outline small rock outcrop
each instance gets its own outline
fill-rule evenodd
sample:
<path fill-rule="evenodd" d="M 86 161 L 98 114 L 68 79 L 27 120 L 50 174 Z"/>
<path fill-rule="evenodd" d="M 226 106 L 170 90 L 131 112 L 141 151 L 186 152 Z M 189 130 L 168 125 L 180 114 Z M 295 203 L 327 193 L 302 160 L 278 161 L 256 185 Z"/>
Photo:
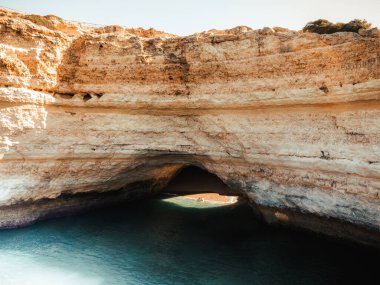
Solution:
<path fill-rule="evenodd" d="M 375 32 L 320 34 L 279 29 L 253 30 L 245 26 L 227 30 L 214 30 L 183 37 L 153 30 L 133 29 L 117 26 L 101 27 L 69 22 L 54 16 L 28 15 L 2 10 L 0 18 L 0 227 L 25 225 L 60 209 L 92 204 L 82 195 L 120 191 L 126 196 L 148 195 L 161 190 L 179 170 L 188 165 L 198 166 L 216 175 L 230 187 L 248 197 L 259 215 L 269 222 L 296 226 L 334 235 L 352 238 L 365 243 L 380 243 L 380 38 Z M 67 202 L 69 197 L 76 197 L 74 202 Z"/>

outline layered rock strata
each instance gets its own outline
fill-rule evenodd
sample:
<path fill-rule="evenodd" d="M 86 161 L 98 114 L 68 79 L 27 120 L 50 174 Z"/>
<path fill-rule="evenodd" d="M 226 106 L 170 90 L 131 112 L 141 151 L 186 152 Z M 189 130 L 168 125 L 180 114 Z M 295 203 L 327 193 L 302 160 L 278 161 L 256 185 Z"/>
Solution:
<path fill-rule="evenodd" d="M 6 227 L 23 225 L 39 219 L 49 209 L 59 210 L 66 203 L 64 197 L 121 190 L 148 194 L 160 191 L 181 168 L 190 165 L 199 166 L 216 175 L 233 189 L 248 197 L 260 215 L 269 222 L 293 225 L 335 235 L 350 237 L 363 242 L 380 244 L 380 41 L 378 31 L 324 35 L 291 31 L 275 32 L 267 28 L 258 30 L 242 27 L 220 31 L 215 30 L 182 37 L 152 30 L 130 29 L 118 26 L 99 27 L 65 21 L 57 17 L 29 15 L 3 10 L 0 15 L 0 226 Z M 48 200 L 57 206 L 45 206 Z"/>

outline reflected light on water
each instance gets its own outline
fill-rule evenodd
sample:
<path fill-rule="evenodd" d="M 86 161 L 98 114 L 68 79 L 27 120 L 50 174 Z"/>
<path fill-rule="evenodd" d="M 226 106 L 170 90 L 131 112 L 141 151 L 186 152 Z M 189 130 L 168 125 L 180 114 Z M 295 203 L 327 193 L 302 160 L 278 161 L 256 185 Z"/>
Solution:
<path fill-rule="evenodd" d="M 210 203 L 179 197 L 167 199 L 150 199 L 92 211 L 82 215 L 42 221 L 31 226 L 17 229 L 0 231 L 0 285 L 146 285 L 166 284 L 187 285 L 203 284 L 212 285 L 280 285 L 284 284 L 301 285 L 323 285 L 351 284 L 355 278 L 361 280 L 355 284 L 379 284 L 378 265 L 375 261 L 380 252 L 372 248 L 360 247 L 323 239 L 317 236 L 304 233 L 268 227 L 255 220 L 250 206 L 242 200 L 232 205 Z M 366 278 L 373 281 L 366 282 Z"/>
<path fill-rule="evenodd" d="M 13 285 L 52 285 L 50 284 L 59 285 L 97 285 L 104 284 L 102 278 L 85 276 L 79 272 L 56 267 L 41 262 L 35 257 L 27 255 L 24 255 L 20 252 L 0 251 L 0 266 L 1 270 L 0 279 L 0 284 Z"/>

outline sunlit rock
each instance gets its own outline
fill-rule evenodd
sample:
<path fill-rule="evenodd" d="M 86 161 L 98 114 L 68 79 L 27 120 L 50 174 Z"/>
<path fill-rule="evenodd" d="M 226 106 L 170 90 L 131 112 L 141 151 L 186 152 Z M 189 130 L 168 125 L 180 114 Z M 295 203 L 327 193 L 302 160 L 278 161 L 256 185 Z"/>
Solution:
<path fill-rule="evenodd" d="M 159 193 L 184 166 L 198 166 L 217 176 L 227 185 L 251 201 L 259 216 L 270 222 L 291 225 L 371 243 L 379 243 L 380 217 L 380 43 L 378 32 L 340 33 L 326 35 L 265 28 L 261 30 L 239 27 L 228 30 L 217 30 L 181 37 L 153 30 L 131 29 L 117 26 L 98 27 L 68 22 L 52 16 L 31 16 L 8 11 L 0 11 L 0 226 L 5 227 L 24 225 L 63 209 L 66 214 L 73 209 L 93 205 L 86 196 L 117 191 L 121 200 Z M 103 196 L 93 198 L 99 202 Z"/>

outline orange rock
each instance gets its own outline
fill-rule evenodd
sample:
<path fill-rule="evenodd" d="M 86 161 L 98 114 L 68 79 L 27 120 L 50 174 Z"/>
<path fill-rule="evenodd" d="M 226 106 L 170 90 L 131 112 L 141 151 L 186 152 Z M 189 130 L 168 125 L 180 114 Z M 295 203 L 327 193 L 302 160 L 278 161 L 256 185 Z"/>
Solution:
<path fill-rule="evenodd" d="M 219 177 L 232 188 L 240 190 L 257 205 L 300 212 L 335 219 L 378 231 L 380 227 L 380 40 L 374 31 L 360 34 L 342 33 L 323 35 L 283 30 L 278 33 L 269 28 L 258 30 L 242 27 L 226 30 L 214 30 L 181 37 L 153 30 L 133 29 L 117 26 L 103 27 L 66 21 L 54 16 L 27 15 L 5 10 L 0 10 L 0 218 L 0 226 L 10 221 L 22 224 L 23 218 L 38 219 L 38 213 L 32 216 L 25 210 L 10 215 L 8 206 L 58 197 L 63 193 L 102 192 L 119 189 L 134 190 L 143 185 L 158 192 L 184 164 L 201 166 Z"/>

